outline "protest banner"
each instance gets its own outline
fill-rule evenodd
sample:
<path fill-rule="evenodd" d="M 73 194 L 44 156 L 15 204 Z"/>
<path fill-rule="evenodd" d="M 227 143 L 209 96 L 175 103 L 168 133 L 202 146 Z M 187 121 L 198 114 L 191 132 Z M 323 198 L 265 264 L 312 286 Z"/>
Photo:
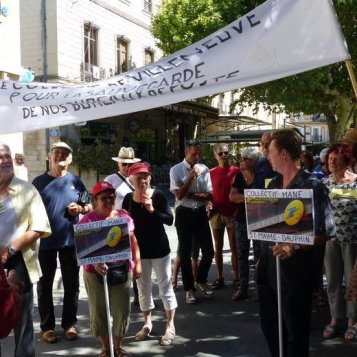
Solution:
<path fill-rule="evenodd" d="M 47 128 L 125 114 L 144 110 L 266 82 L 345 60 L 350 58 L 331 0 L 269 0 L 229 25 L 198 42 L 159 61 L 105 80 L 77 85 L 68 85 L 44 83 L 32 83 L 28 84 L 5 80 L 0 80 L 0 134 Z"/>
<path fill-rule="evenodd" d="M 314 244 L 314 219 L 313 192 L 311 189 L 267 190 L 251 189 L 249 190 L 244 190 L 247 221 L 248 238 L 254 240 L 312 245 Z"/>
<path fill-rule="evenodd" d="M 127 260 L 132 258 L 131 252 L 129 235 L 127 221 L 125 218 L 115 218 L 113 219 L 104 220 L 74 225 L 74 234 L 78 265 L 114 262 L 120 260 Z"/>

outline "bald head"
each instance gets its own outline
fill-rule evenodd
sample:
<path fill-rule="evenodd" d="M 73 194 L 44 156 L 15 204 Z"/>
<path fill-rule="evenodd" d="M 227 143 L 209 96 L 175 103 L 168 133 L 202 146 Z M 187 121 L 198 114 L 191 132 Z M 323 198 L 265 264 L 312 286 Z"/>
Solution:
<path fill-rule="evenodd" d="M 272 139 L 272 133 L 271 131 L 267 131 L 262 134 L 262 135 L 260 143 L 261 151 L 264 156 L 267 156 L 268 152 L 268 150 L 270 143 Z"/>

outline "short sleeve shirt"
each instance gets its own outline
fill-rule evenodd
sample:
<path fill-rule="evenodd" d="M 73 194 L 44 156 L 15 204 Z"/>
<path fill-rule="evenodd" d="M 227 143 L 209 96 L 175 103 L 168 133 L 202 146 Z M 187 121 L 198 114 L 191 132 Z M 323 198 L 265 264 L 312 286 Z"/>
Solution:
<path fill-rule="evenodd" d="M 122 207 L 123 200 L 126 194 L 134 191 L 134 188 L 129 181 L 129 179 L 120 174 L 116 173 L 111 175 L 110 175 L 105 178 L 105 181 L 109 182 L 115 189 L 116 194 L 115 205 L 115 209 L 121 209 Z"/>
<path fill-rule="evenodd" d="M 340 184 L 335 182 L 332 175 L 322 180 L 324 184 L 325 184 L 329 191 L 330 198 L 336 227 L 336 237 L 339 241 L 343 241 L 353 243 L 357 243 L 357 180 L 350 183 Z"/>

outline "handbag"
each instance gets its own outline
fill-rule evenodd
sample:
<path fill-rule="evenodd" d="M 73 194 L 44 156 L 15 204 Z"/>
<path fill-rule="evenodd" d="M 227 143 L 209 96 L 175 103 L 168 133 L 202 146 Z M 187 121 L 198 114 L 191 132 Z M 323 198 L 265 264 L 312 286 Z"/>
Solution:
<path fill-rule="evenodd" d="M 120 263 L 122 264 L 109 266 L 107 273 L 107 282 L 109 286 L 111 286 L 126 283 L 128 279 L 128 268 L 127 263 Z M 100 274 L 96 274 L 99 280 L 103 285 L 104 280 L 102 276 Z"/>
<path fill-rule="evenodd" d="M 2 263 L 0 261 L 0 322 L 0 340 L 8 336 L 14 327 L 16 327 L 21 315 L 22 305 L 22 297 L 16 292 L 15 288 L 8 283 Z"/>

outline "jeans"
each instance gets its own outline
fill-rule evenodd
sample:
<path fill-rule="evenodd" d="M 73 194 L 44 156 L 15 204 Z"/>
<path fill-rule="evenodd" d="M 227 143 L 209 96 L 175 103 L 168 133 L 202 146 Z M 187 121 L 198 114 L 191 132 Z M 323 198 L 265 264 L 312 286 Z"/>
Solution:
<path fill-rule="evenodd" d="M 57 253 L 59 258 L 63 283 L 64 293 L 63 302 L 62 321 L 61 326 L 64 330 L 75 325 L 77 321 L 76 313 L 77 314 L 79 291 L 79 268 L 77 264 L 75 249 L 74 247 L 67 247 L 56 250 L 40 250 L 39 255 L 39 259 L 43 275 L 40 279 L 37 285 L 38 304 L 41 321 L 41 331 L 54 330 L 55 326 L 55 319 L 53 299 L 53 284 L 57 266 Z"/>
<path fill-rule="evenodd" d="M 185 291 L 194 290 L 194 281 L 192 272 L 191 257 L 193 243 L 195 239 L 201 249 L 202 255 L 198 268 L 197 275 L 197 283 L 206 283 L 207 281 L 208 273 L 211 266 L 214 254 L 213 245 L 209 223 L 205 208 L 204 206 L 197 209 L 192 209 L 180 206 L 176 208 L 176 217 L 175 224 L 178 236 L 179 244 L 179 254 L 181 261 L 181 266 L 183 285 Z"/>

